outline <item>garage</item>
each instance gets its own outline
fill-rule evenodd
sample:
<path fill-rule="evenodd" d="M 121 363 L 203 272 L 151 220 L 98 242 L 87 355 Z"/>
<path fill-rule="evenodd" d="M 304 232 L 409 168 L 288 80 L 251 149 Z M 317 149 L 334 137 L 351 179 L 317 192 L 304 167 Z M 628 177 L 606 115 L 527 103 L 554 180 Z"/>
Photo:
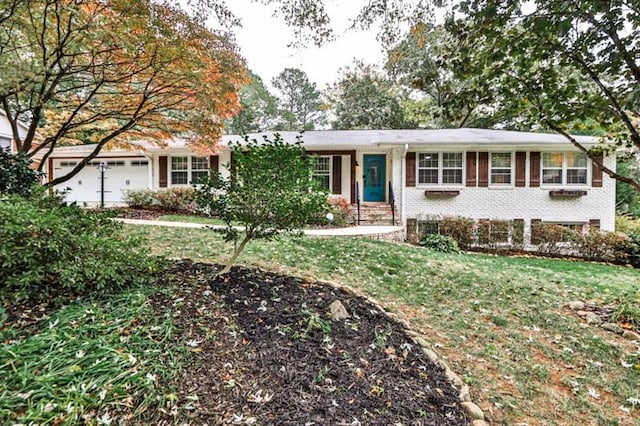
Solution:
<path fill-rule="evenodd" d="M 111 157 L 94 159 L 76 175 L 69 180 L 54 187 L 58 190 L 67 192 L 65 199 L 68 202 L 72 202 L 93 204 L 100 203 L 101 197 L 101 173 L 99 169 L 100 164 L 104 162 L 107 168 L 104 174 L 104 198 L 105 204 L 123 204 L 123 191 L 134 189 L 149 189 L 149 159 L 140 155 L 140 157 Z M 66 158 L 58 158 L 52 160 L 53 172 L 53 179 L 66 174 L 79 164 L 80 159 Z"/>

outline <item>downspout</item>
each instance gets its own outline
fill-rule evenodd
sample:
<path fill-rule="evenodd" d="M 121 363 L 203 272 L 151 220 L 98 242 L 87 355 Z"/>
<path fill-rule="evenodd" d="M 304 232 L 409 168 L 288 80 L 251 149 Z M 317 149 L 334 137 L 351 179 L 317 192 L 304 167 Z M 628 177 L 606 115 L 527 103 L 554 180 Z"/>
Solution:
<path fill-rule="evenodd" d="M 405 229 L 405 236 L 407 231 L 407 219 L 406 196 L 406 172 L 407 174 L 406 165 L 406 156 L 408 152 L 409 146 L 408 144 L 405 144 L 401 162 L 401 183 L 400 187 L 402 191 L 401 192 L 401 218 L 402 224 Z"/>

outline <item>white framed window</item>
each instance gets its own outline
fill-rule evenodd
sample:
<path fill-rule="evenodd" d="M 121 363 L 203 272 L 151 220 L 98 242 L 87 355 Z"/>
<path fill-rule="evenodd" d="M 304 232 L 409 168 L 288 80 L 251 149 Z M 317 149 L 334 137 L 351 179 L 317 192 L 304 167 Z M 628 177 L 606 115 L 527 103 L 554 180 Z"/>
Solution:
<path fill-rule="evenodd" d="M 491 152 L 489 158 L 490 184 L 498 186 L 508 186 L 513 184 L 513 152 Z"/>
<path fill-rule="evenodd" d="M 193 156 L 191 159 L 191 177 L 190 182 L 195 183 L 200 183 L 202 180 L 207 178 L 209 174 L 209 157 L 197 157 Z"/>
<path fill-rule="evenodd" d="M 587 180 L 588 164 L 586 154 L 579 152 L 543 152 L 541 165 L 542 169 L 542 184 L 549 185 L 587 185 Z"/>
<path fill-rule="evenodd" d="M 463 163 L 463 152 L 425 152 L 418 154 L 418 159 L 417 163 L 418 171 L 418 183 L 428 185 L 462 185 L 464 172 Z"/>
<path fill-rule="evenodd" d="M 144 167 L 148 166 L 148 160 L 131 160 L 131 163 L 130 163 L 132 167 Z"/>
<path fill-rule="evenodd" d="M 188 163 L 189 157 L 185 156 L 171 156 L 171 185 L 184 185 L 188 184 Z"/>
<path fill-rule="evenodd" d="M 314 158 L 314 167 L 312 175 L 312 179 L 316 181 L 322 189 L 331 190 L 331 172 L 332 156 L 318 156 Z"/>
<path fill-rule="evenodd" d="M 192 183 L 198 183 L 201 179 L 206 178 L 209 174 L 209 157 L 183 156 L 171 156 L 171 185 L 186 185 Z"/>

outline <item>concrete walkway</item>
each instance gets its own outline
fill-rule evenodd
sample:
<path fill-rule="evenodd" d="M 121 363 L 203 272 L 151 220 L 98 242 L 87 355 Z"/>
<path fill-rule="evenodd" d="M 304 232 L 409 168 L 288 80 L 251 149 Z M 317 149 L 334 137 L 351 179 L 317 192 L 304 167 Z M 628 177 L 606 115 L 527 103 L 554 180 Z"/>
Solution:
<path fill-rule="evenodd" d="M 390 234 L 404 231 L 402 226 L 352 226 L 354 227 L 335 228 L 307 229 L 303 230 L 303 234 L 311 236 L 372 236 Z M 158 226 L 185 228 L 222 228 L 225 226 L 219 225 L 209 225 L 197 223 L 179 222 L 133 219 L 119 218 L 118 220 L 126 224 Z"/>

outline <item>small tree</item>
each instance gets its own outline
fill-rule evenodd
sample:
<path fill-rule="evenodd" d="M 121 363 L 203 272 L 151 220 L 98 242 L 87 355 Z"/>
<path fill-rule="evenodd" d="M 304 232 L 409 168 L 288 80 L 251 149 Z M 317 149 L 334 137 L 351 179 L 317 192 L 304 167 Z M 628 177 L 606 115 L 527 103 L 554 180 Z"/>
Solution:
<path fill-rule="evenodd" d="M 40 173 L 35 170 L 31 167 L 31 161 L 24 154 L 13 154 L 7 149 L 0 148 L 0 194 L 17 194 L 25 197 L 30 195 L 32 188 L 38 181 Z"/>
<path fill-rule="evenodd" d="M 245 135 L 245 144 L 236 143 L 231 145 L 232 154 L 231 173 L 230 177 L 224 177 L 217 173 L 200 185 L 196 192 L 196 199 L 200 208 L 212 215 L 219 217 L 225 222 L 226 227 L 219 230 L 227 242 L 234 242 L 234 251 L 219 276 L 227 273 L 251 239 L 275 239 L 281 235 L 295 233 L 312 219 L 327 210 L 327 193 L 319 189 L 311 178 L 313 159 L 305 154 L 300 135 L 295 145 L 286 143 L 279 134 L 275 134 L 272 141 L 264 136 L 264 141 L 250 140 Z"/>

